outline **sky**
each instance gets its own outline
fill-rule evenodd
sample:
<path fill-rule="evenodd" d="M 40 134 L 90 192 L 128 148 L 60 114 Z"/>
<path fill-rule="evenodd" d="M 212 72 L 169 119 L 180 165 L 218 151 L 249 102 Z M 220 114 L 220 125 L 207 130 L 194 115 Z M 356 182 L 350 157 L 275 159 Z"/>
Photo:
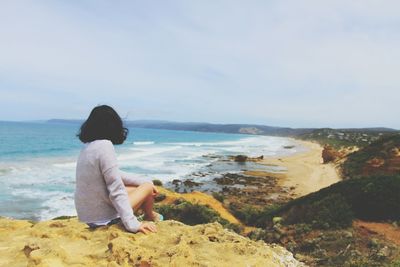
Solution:
<path fill-rule="evenodd" d="M 176 1 L 165 0 L 153 1 L 91 0 L 74 1 L 60 0 L 38 1 L 0 0 L 0 120 L 42 120 L 54 118 L 85 119 L 94 105 L 105 104 L 113 106 L 123 118 L 128 120 L 145 119 L 222 123 L 252 123 L 277 126 L 302 127 L 388 127 L 400 129 L 399 111 L 400 87 L 400 1 L 341 0 L 243 1 L 228 0 Z"/>

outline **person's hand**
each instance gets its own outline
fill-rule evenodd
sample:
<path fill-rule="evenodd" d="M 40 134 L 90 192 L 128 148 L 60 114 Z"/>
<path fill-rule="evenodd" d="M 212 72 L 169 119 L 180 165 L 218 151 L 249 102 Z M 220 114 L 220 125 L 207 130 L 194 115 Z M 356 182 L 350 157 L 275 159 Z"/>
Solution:
<path fill-rule="evenodd" d="M 143 233 L 146 234 L 153 232 L 153 233 L 157 232 L 156 225 L 152 222 L 142 222 L 138 231 Z"/>

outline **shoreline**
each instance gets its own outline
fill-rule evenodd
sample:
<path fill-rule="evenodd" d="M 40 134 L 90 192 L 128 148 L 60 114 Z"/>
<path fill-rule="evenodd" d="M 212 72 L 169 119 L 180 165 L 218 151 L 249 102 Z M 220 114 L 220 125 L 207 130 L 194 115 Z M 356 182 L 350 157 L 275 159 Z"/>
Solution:
<path fill-rule="evenodd" d="M 296 143 L 306 148 L 306 151 L 301 151 L 292 155 L 286 156 L 276 156 L 266 157 L 258 163 L 265 165 L 276 165 L 284 167 L 288 170 L 283 173 L 274 173 L 268 172 L 268 175 L 278 178 L 278 184 L 283 187 L 293 188 L 293 191 L 297 198 L 319 190 L 342 180 L 337 170 L 334 165 L 330 163 L 326 164 L 323 164 L 322 157 L 322 152 L 323 148 L 320 144 L 308 141 L 292 139 Z"/>
<path fill-rule="evenodd" d="M 285 153 L 272 156 L 266 156 L 262 159 L 249 157 L 245 164 L 252 163 L 256 164 L 247 167 L 238 173 L 232 172 L 225 173 L 220 177 L 215 178 L 210 182 L 214 184 L 216 188 L 208 188 L 204 189 L 202 183 L 198 183 L 194 180 L 181 181 L 175 185 L 177 187 L 165 187 L 172 191 L 183 193 L 183 195 L 199 192 L 201 192 L 211 195 L 215 193 L 219 195 L 225 208 L 228 208 L 231 214 L 240 213 L 247 207 L 258 208 L 263 208 L 276 205 L 281 205 L 297 198 L 319 190 L 342 180 L 334 165 L 322 163 L 322 153 L 323 147 L 316 143 L 289 138 L 291 142 L 296 146 L 296 152 L 289 154 Z M 279 166 L 282 171 L 275 172 L 273 169 Z M 230 159 L 229 162 L 234 162 L 234 159 Z"/>
<path fill-rule="evenodd" d="M 287 169 L 287 171 L 278 173 L 253 166 L 243 172 L 236 174 L 235 173 L 223 175 L 223 179 L 219 179 L 219 181 L 211 181 L 216 184 L 216 188 L 229 188 L 224 194 L 233 196 L 236 201 L 252 205 L 267 205 L 275 203 L 282 203 L 286 201 L 315 191 L 341 180 L 333 165 L 327 164 L 321 164 L 322 159 L 321 155 L 322 151 L 322 147 L 318 144 L 307 141 L 303 141 L 292 138 L 285 137 L 291 141 L 296 147 L 297 151 L 289 155 L 284 153 L 272 156 L 264 156 L 264 159 L 253 163 L 269 166 L 281 166 Z M 188 191 L 198 191 L 210 194 L 213 192 L 221 193 L 221 190 L 201 190 L 195 178 L 192 185 L 188 185 Z M 64 213 L 49 217 L 48 219 L 64 215 Z M 176 188 L 163 185 L 172 191 Z M 302 179 L 302 177 L 308 177 L 308 179 Z M 249 179 L 245 176 L 252 176 Z M 231 217 L 229 221 L 234 221 Z M 282 148 L 282 152 L 286 151 Z M 2 216 L 10 216 L 5 214 Z M 46 219 L 38 219 L 41 221 Z"/>

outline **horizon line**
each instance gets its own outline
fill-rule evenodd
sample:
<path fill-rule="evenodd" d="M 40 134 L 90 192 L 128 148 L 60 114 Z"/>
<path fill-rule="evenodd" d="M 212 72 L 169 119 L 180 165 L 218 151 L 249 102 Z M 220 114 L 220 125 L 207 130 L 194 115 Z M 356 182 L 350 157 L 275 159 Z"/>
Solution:
<path fill-rule="evenodd" d="M 265 124 L 255 123 L 223 123 L 219 122 L 217 123 L 213 122 L 179 121 L 168 120 L 150 119 L 145 119 L 125 120 L 123 119 L 124 122 L 135 122 L 142 121 L 149 122 L 170 123 L 193 124 L 198 124 L 221 125 L 239 125 L 260 126 L 278 128 L 301 129 L 333 129 L 340 130 L 363 129 L 385 129 L 397 131 L 400 131 L 400 129 L 384 126 L 374 126 L 352 127 L 303 127 L 281 126 L 277 126 Z M 49 119 L 25 120 L 0 120 L 0 122 L 15 122 L 20 123 L 27 122 L 42 123 L 46 123 L 52 120 L 73 121 L 85 121 L 85 119 L 70 119 L 53 118 Z"/>

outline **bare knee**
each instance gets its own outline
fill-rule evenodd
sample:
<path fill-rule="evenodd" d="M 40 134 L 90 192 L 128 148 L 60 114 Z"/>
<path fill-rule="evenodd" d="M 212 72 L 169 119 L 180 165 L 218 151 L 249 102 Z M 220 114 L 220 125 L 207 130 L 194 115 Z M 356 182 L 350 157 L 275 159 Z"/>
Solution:
<path fill-rule="evenodd" d="M 150 183 L 144 183 L 133 190 L 128 194 L 130 201 L 131 206 L 132 206 L 135 211 L 140 208 L 146 203 L 150 200 L 152 200 L 153 185 Z"/>
<path fill-rule="evenodd" d="M 146 195 L 151 195 L 153 191 L 153 185 L 151 183 L 147 183 L 147 182 L 139 186 L 143 189 L 141 190 L 144 190 L 146 193 Z"/>

